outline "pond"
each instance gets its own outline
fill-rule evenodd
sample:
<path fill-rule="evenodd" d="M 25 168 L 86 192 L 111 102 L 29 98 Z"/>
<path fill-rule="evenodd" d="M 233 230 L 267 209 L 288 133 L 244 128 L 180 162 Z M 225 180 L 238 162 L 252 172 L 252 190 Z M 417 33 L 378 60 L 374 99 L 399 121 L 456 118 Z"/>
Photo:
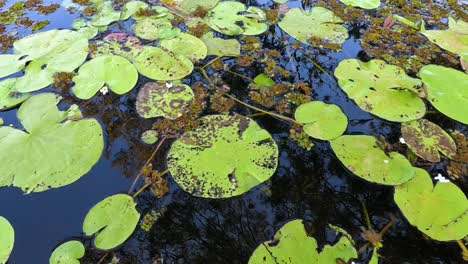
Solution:
<path fill-rule="evenodd" d="M 259 1 L 125 0 L 28 0 L 24 1 L 0 0 L 0 263 L 382 263 L 461 263 L 468 260 L 468 138 L 468 6 L 465 1 L 353 1 L 347 0 Z"/>

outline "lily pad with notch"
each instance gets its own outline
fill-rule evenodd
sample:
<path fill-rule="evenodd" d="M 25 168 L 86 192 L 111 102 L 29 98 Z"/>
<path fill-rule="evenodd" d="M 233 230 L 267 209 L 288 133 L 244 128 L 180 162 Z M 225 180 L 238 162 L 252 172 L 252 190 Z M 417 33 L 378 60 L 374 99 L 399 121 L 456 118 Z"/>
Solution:
<path fill-rule="evenodd" d="M 80 264 L 79 259 L 83 257 L 85 252 L 85 249 L 83 245 L 80 241 L 72 240 L 73 241 L 68 241 L 62 244 L 55 249 L 52 253 L 49 259 L 49 264 Z"/>
<path fill-rule="evenodd" d="M 10 222 L 5 218 L 1 216 L 0 217 L 0 235 L 1 239 L 0 248 L 0 263 L 6 263 L 13 249 L 14 244 L 15 240 L 15 233 L 13 228 Z"/>

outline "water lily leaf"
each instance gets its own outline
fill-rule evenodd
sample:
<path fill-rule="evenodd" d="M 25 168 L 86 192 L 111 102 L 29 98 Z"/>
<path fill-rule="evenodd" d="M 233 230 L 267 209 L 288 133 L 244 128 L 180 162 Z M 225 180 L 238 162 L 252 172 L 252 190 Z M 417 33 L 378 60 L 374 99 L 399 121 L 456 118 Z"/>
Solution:
<path fill-rule="evenodd" d="M 271 246 L 268 242 L 264 242 L 256 248 L 249 261 L 250 264 L 265 263 L 269 263 L 273 264 L 280 263 L 307 263 L 311 264 L 336 263 L 338 258 L 347 262 L 352 258 L 357 258 L 357 253 L 352 243 L 346 236 L 342 236 L 336 244 L 332 245 L 326 245 L 320 253 L 318 249 L 317 241 L 312 237 L 308 236 L 301 220 L 294 220 L 287 223 L 275 234 L 274 238 L 275 244 Z"/>
<path fill-rule="evenodd" d="M 151 144 L 149 145 L 156 143 L 158 139 L 159 133 L 155 130 L 148 130 L 141 134 L 141 140 L 146 144 Z"/>
<path fill-rule="evenodd" d="M 235 56 L 235 57 L 240 55 L 240 49 L 241 49 L 239 41 L 235 39 L 226 39 L 218 38 L 214 37 L 213 32 L 209 32 L 200 37 L 207 47 L 207 55 L 213 55 L 221 57 L 224 56 Z"/>
<path fill-rule="evenodd" d="M 421 29 L 421 33 L 426 36 L 429 40 L 444 49 L 454 53 L 460 55 L 465 61 L 468 60 L 468 23 L 464 21 L 460 20 L 457 21 L 451 17 L 449 17 L 449 29 L 445 30 L 426 30 L 423 23 Z"/>
<path fill-rule="evenodd" d="M 287 12 L 278 24 L 281 29 L 296 39 L 306 44 L 312 44 L 315 42 L 310 40 L 314 38 L 319 38 L 321 42 L 335 44 L 342 44 L 348 37 L 347 29 L 340 24 L 344 22 L 340 17 L 336 16 L 332 11 L 322 7 L 313 7 L 307 12 L 299 8 L 292 8 Z"/>
<path fill-rule="evenodd" d="M 160 38 L 163 32 L 164 34 L 163 28 L 172 28 L 172 23 L 171 25 L 169 17 L 154 18 L 148 17 L 137 21 L 138 22 L 134 24 L 133 28 L 135 35 L 143 39 L 150 40 L 156 40 Z M 179 32 L 180 34 L 180 29 Z"/>
<path fill-rule="evenodd" d="M 150 118 L 162 116 L 169 119 L 175 119 L 179 117 L 188 110 L 188 108 L 193 99 L 194 95 L 193 91 L 189 86 L 182 84 L 159 84 L 155 82 L 151 82 L 145 84 L 138 94 L 136 104 L 136 109 L 139 115 L 145 118 Z"/>
<path fill-rule="evenodd" d="M 53 251 L 51 255 L 49 260 L 49 264 L 80 264 L 79 259 L 83 257 L 85 252 L 85 249 L 83 245 L 80 241 L 72 240 L 62 244 Z"/>
<path fill-rule="evenodd" d="M 118 94 L 123 94 L 129 92 L 136 84 L 138 80 L 138 72 L 131 62 L 124 58 L 119 56 L 99 56 L 87 62 L 82 66 L 80 68 L 78 74 L 72 79 L 75 84 L 73 88 L 73 92 L 79 99 L 88 99 L 92 97 L 105 85 L 114 92 Z"/>
<path fill-rule="evenodd" d="M 69 30 L 51 30 L 33 34 L 19 40 L 15 41 L 14 46 L 15 55 L 0 55 L 0 78 L 20 70 L 28 62 L 26 67 L 24 76 L 18 78 L 16 84 L 16 89 L 20 92 L 24 93 L 38 90 L 50 85 L 53 81 L 53 75 L 58 72 L 71 72 L 84 62 L 88 54 L 88 39 L 83 35 L 77 32 Z"/>
<path fill-rule="evenodd" d="M 346 129 L 348 124 L 348 120 L 346 116 L 339 107 L 333 104 L 328 104 L 318 101 L 313 101 L 301 105 L 296 109 L 295 116 L 295 120 L 303 124 L 304 124 L 303 129 L 305 133 L 314 138 L 325 140 L 330 140 L 338 137 L 342 135 Z"/>
<path fill-rule="evenodd" d="M 106 250 L 114 248 L 126 241 L 132 234 L 139 220 L 140 214 L 135 208 L 136 204 L 131 196 L 124 194 L 117 194 L 108 197 L 93 206 L 86 216 L 83 223 L 83 231 L 87 236 L 96 235 L 94 242 L 95 246 L 100 249 Z"/>
<path fill-rule="evenodd" d="M 457 153 L 457 149 L 456 144 L 449 134 L 445 132 L 442 128 L 427 120 L 423 119 L 419 119 L 411 122 L 403 123 L 401 129 L 402 136 L 411 150 L 418 156 L 430 162 L 439 162 L 440 160 L 439 151 L 446 156 L 450 158 L 454 157 Z"/>
<path fill-rule="evenodd" d="M 374 9 L 379 7 L 381 3 L 381 1 L 379 0 L 339 0 L 343 3 L 347 5 L 358 7 L 365 9 Z"/>
<path fill-rule="evenodd" d="M 435 65 L 427 65 L 420 69 L 419 74 L 427 90 L 427 98 L 436 109 L 449 117 L 465 124 L 468 124 L 468 98 L 468 74 L 453 69 Z"/>
<path fill-rule="evenodd" d="M 31 96 L 29 93 L 20 93 L 17 91 L 15 86 L 16 80 L 15 78 L 12 78 L 1 81 L 0 82 L 0 111 L 9 109 L 21 103 Z"/>
<path fill-rule="evenodd" d="M 1 239 L 0 248 L 0 263 L 2 264 L 6 263 L 13 249 L 15 237 L 14 230 L 9 221 L 5 218 L 1 216 L 0 217 L 0 235 Z"/>
<path fill-rule="evenodd" d="M 372 60 L 368 62 L 362 62 L 356 59 L 347 59 L 340 62 L 334 73 L 338 80 L 340 87 L 346 92 L 349 97 L 353 99 L 360 108 L 365 111 L 387 120 L 398 122 L 405 122 L 421 118 L 425 114 L 426 108 L 424 102 L 416 94 L 423 93 L 421 80 L 409 77 L 400 67 L 387 64 L 381 60 Z"/>
<path fill-rule="evenodd" d="M 372 256 L 368 264 L 379 264 L 379 258 L 380 256 L 377 251 L 377 250 L 382 247 L 377 248 L 379 247 L 374 247 L 373 250 Z"/>
<path fill-rule="evenodd" d="M 179 186 L 186 191 L 196 196 L 210 198 L 222 198 L 240 195 L 257 185 L 269 179 L 275 172 L 278 162 L 278 148 L 270 134 L 251 119 L 238 115 L 234 116 L 224 115 L 211 115 L 203 117 L 199 120 L 199 126 L 193 130 L 186 133 L 172 144 L 168 157 L 168 167 L 173 177 Z"/>
<path fill-rule="evenodd" d="M 394 199 L 396 203 L 409 222 L 421 231 L 433 239 L 441 241 L 448 241 L 461 239 L 468 235 L 468 201 L 464 193 L 454 184 L 450 182 L 438 182 L 434 188 L 430 175 L 424 170 L 419 168 L 415 168 L 415 176 L 409 181 L 401 185 L 395 187 Z"/>
<path fill-rule="evenodd" d="M 182 55 L 171 54 L 158 47 L 145 46 L 142 51 L 134 60 L 134 64 L 139 72 L 143 75 L 149 78 L 163 81 L 180 79 L 190 74 L 193 70 L 193 65 L 189 58 Z"/>
<path fill-rule="evenodd" d="M 261 86 L 270 87 L 275 84 L 275 81 L 272 79 L 266 74 L 264 73 L 260 73 L 262 74 L 257 75 L 253 80 L 254 83 Z"/>
<path fill-rule="evenodd" d="M 67 120 L 69 115 L 68 111 L 59 111 L 56 105 L 59 100 L 55 94 L 49 93 L 43 93 L 29 98 L 19 108 L 17 116 L 26 131 L 7 126 L 0 127 L 0 178 L 0 186 L 7 186 L 11 185 L 19 187 L 28 193 L 44 191 L 50 188 L 56 188 L 73 183 L 90 170 L 99 159 L 104 145 L 101 126 L 94 118 L 78 120 Z M 76 110 L 72 109 L 73 116 L 76 116 Z"/>
<path fill-rule="evenodd" d="M 145 9 L 149 8 L 149 5 L 147 3 L 140 1 L 129 1 L 131 2 L 127 2 L 122 9 L 121 15 L 120 16 L 120 20 L 126 20 L 128 19 L 141 9 Z"/>
<path fill-rule="evenodd" d="M 159 42 L 158 46 L 175 54 L 184 56 L 188 58 L 193 62 L 203 59 L 207 56 L 207 47 L 202 40 L 192 35 L 184 33 L 179 34 L 181 35 L 171 39 L 164 39 Z"/>
<path fill-rule="evenodd" d="M 332 149 L 344 166 L 356 175 L 368 181 L 386 185 L 396 185 L 404 183 L 413 177 L 414 171 L 409 161 L 402 155 L 396 152 L 385 153 L 380 147 L 378 142 L 374 137 L 365 135 L 344 135 L 335 139 L 330 142 Z"/>
<path fill-rule="evenodd" d="M 248 8 L 242 3 L 233 1 L 225 1 L 217 4 L 213 9 L 209 11 L 205 18 L 205 20 L 210 27 L 215 30 L 224 34 L 233 36 L 236 35 L 256 35 L 261 34 L 267 30 L 268 26 L 266 23 L 266 14 L 261 9 L 252 6 Z"/>
<path fill-rule="evenodd" d="M 114 10 L 112 5 L 112 1 L 105 1 L 96 5 L 97 7 L 97 11 L 90 22 L 91 25 L 100 27 L 101 26 L 106 26 L 116 21 L 119 21 L 121 17 L 121 12 L 119 11 Z"/>
<path fill-rule="evenodd" d="M 194 0 L 174 0 L 173 3 L 176 8 L 186 13 L 193 13 L 199 7 L 201 7 L 206 10 L 212 9 L 214 7 L 218 4 L 219 0 L 206 0 L 202 1 Z"/>

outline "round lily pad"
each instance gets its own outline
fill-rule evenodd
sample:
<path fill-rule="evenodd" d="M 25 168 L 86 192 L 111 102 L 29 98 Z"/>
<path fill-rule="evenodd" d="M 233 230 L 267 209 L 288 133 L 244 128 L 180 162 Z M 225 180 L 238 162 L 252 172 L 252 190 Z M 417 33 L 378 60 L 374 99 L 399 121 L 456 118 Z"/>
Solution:
<path fill-rule="evenodd" d="M 276 170 L 278 162 L 278 148 L 270 134 L 251 119 L 238 115 L 234 116 L 226 115 L 212 115 L 203 117 L 199 121 L 199 126 L 193 130 L 186 133 L 173 143 L 168 155 L 168 167 L 173 177 L 179 186 L 186 191 L 196 196 L 210 198 L 222 198 L 240 195 L 270 178 Z"/>
<path fill-rule="evenodd" d="M 347 128 L 348 120 L 346 116 L 338 106 L 333 104 L 328 104 L 318 101 L 313 101 L 301 105 L 296 109 L 295 116 L 295 120 L 303 124 L 304 124 L 303 129 L 305 133 L 314 138 L 325 140 L 330 140 L 341 136 Z"/>
<path fill-rule="evenodd" d="M 13 249 L 15 237 L 14 230 L 9 221 L 5 218 L 1 216 L 0 217 L 0 235 L 1 239 L 0 248 L 0 263 L 6 263 Z"/>
<path fill-rule="evenodd" d="M 214 37 L 213 32 L 208 32 L 201 37 L 202 41 L 204 42 L 207 47 L 207 54 L 210 55 L 221 56 L 219 57 L 226 56 L 239 56 L 241 51 L 241 45 L 237 39 L 226 39 Z"/>
<path fill-rule="evenodd" d="M 141 140 L 146 144 L 153 144 L 157 142 L 159 134 L 156 130 L 148 130 L 144 132 L 143 132 L 141 136 Z"/>
<path fill-rule="evenodd" d="M 87 62 L 82 66 L 80 68 L 77 75 L 72 79 L 75 84 L 73 88 L 73 92 L 79 99 L 88 99 L 92 97 L 105 85 L 114 92 L 118 94 L 123 94 L 129 92 L 136 84 L 138 80 L 138 72 L 131 62 L 124 58 L 119 56 L 99 56 Z"/>
<path fill-rule="evenodd" d="M 449 134 L 445 132 L 442 128 L 427 120 L 423 119 L 420 119 L 402 124 L 401 130 L 402 136 L 411 150 L 418 156 L 430 162 L 439 162 L 440 158 L 439 151 L 446 156 L 450 158 L 454 157 L 457 153 L 457 147 L 455 142 Z"/>
<path fill-rule="evenodd" d="M 307 12 L 299 8 L 291 8 L 278 23 L 281 29 L 296 39 L 306 44 L 322 43 L 339 44 L 341 45 L 348 37 L 347 29 L 341 25 L 343 21 L 340 17 L 336 16 L 332 11 L 322 7 L 313 7 Z M 319 41 L 314 40 L 316 37 Z"/>
<path fill-rule="evenodd" d="M 94 243 L 97 248 L 104 250 L 112 249 L 120 245 L 128 239 L 133 232 L 138 222 L 140 216 L 139 212 L 135 209 L 136 205 L 132 197 L 125 194 L 116 194 L 106 198 L 92 207 L 86 216 L 83 223 L 83 231 L 87 236 L 96 235 Z"/>
<path fill-rule="evenodd" d="M 16 78 L 12 78 L 1 81 L 0 82 L 0 111 L 9 109 L 21 103 L 30 97 L 30 93 L 21 93 L 17 91 L 15 86 L 16 82 Z"/>
<path fill-rule="evenodd" d="M 468 124 L 468 74 L 453 69 L 435 65 L 428 65 L 420 69 L 419 74 L 427 90 L 427 98 L 436 109 L 449 117 L 465 124 Z"/>
<path fill-rule="evenodd" d="M 184 33 L 181 33 L 180 35 L 174 38 L 161 40 L 157 45 L 162 48 L 170 51 L 178 55 L 182 55 L 188 58 L 193 62 L 203 59 L 207 56 L 207 47 L 203 41 L 196 37 L 192 35 Z"/>
<path fill-rule="evenodd" d="M 79 259 L 83 257 L 85 252 L 85 249 L 83 245 L 80 241 L 72 240 L 62 244 L 53 251 L 51 255 L 49 260 L 49 264 L 80 264 Z"/>
<path fill-rule="evenodd" d="M 102 26 L 106 26 L 116 21 L 120 20 L 121 16 L 121 12 L 119 11 L 114 10 L 112 5 L 112 1 L 99 1 L 95 3 L 97 10 L 95 14 L 94 14 L 90 23 L 91 25 L 100 27 Z"/>
<path fill-rule="evenodd" d="M 339 85 L 346 93 L 363 110 L 386 120 L 398 122 L 405 122 L 421 118 L 425 113 L 426 107 L 422 99 L 416 95 L 423 93 L 421 80 L 409 77 L 402 69 L 396 66 L 390 65 L 381 60 L 372 60 L 368 62 L 363 62 L 356 59 L 347 59 L 340 62 L 335 71 L 335 75 L 338 79 Z"/>
<path fill-rule="evenodd" d="M 193 91 L 189 86 L 182 84 L 174 84 L 170 83 L 160 84 L 153 82 L 145 84 L 138 94 L 136 104 L 136 109 L 139 115 L 145 118 L 150 118 L 163 116 L 164 118 L 175 119 L 185 113 L 193 99 L 194 95 Z"/>
<path fill-rule="evenodd" d="M 14 47 L 15 55 L 0 55 L 0 78 L 20 70 L 28 63 L 26 67 L 24 76 L 18 78 L 16 84 L 17 91 L 24 93 L 38 90 L 50 85 L 53 81 L 53 75 L 58 72 L 71 72 L 81 65 L 85 60 L 88 54 L 88 40 L 86 36 L 75 31 L 69 30 L 51 30 L 30 35 L 14 42 Z"/>
<path fill-rule="evenodd" d="M 150 40 L 156 40 L 160 38 L 164 34 L 163 30 L 166 28 L 173 28 L 170 22 L 171 19 L 167 17 L 156 18 L 147 17 L 137 21 L 133 26 L 134 31 L 135 35 L 143 39 Z"/>
<path fill-rule="evenodd" d="M 148 4 L 142 1 L 129 1 L 131 2 L 127 2 L 122 9 L 121 15 L 120 16 L 120 20 L 127 20 L 141 9 L 146 9 L 150 7 Z"/>
<path fill-rule="evenodd" d="M 347 238 L 344 234 L 334 245 L 325 245 L 320 253 L 318 250 L 318 245 L 316 240 L 307 234 L 304 226 L 301 220 L 294 220 L 287 223 L 275 234 L 274 239 L 275 243 L 264 242 L 258 246 L 250 258 L 249 263 L 254 264 L 263 263 L 267 264 L 288 263 L 307 263 L 311 264 L 338 263 L 337 258 L 344 260 L 345 263 L 351 259 L 357 257 L 357 253 L 352 241 Z"/>
<path fill-rule="evenodd" d="M 346 168 L 356 175 L 368 181 L 386 185 L 396 185 L 404 183 L 413 177 L 414 173 L 414 169 L 408 160 L 402 155 L 396 152 L 385 153 L 380 147 L 377 141 L 374 137 L 365 135 L 344 135 L 331 141 L 331 146 L 333 151 Z"/>
<path fill-rule="evenodd" d="M 381 3 L 381 1 L 379 0 L 339 0 L 343 3 L 347 5 L 358 7 L 365 9 L 374 9 L 379 7 Z"/>
<path fill-rule="evenodd" d="M 60 99 L 53 93 L 43 93 L 29 98 L 20 106 L 17 115 L 25 131 L 7 126 L 0 127 L 0 179 L 0 186 L 7 186 L 12 185 L 20 188 L 27 192 L 38 192 L 67 185 L 73 183 L 90 170 L 99 159 L 104 145 L 103 141 L 102 128 L 95 118 L 75 120 L 79 111 L 76 106 L 70 107 L 70 111 L 59 111 L 56 105 Z"/>
<path fill-rule="evenodd" d="M 425 170 L 419 168 L 415 168 L 415 176 L 409 181 L 401 185 L 395 187 L 394 200 L 404 215 L 410 223 L 415 226 L 421 231 L 433 239 L 441 241 L 446 241 L 463 239 L 468 233 L 468 201 L 464 193 L 454 184 L 450 182 L 439 182 L 434 186 L 431 178 Z"/>
<path fill-rule="evenodd" d="M 200 7 L 206 10 L 212 9 L 214 7 L 218 4 L 219 0 L 206 0 L 202 1 L 196 0 L 174 0 L 173 3 L 176 8 L 186 13 L 191 13 L 195 12 L 198 7 Z"/>
<path fill-rule="evenodd" d="M 213 9 L 209 11 L 205 18 L 206 23 L 214 30 L 227 35 L 256 35 L 261 34 L 268 29 L 268 25 L 266 23 L 266 14 L 261 9 L 252 6 L 247 8 L 243 3 L 232 1 L 225 1 L 217 4 Z"/>

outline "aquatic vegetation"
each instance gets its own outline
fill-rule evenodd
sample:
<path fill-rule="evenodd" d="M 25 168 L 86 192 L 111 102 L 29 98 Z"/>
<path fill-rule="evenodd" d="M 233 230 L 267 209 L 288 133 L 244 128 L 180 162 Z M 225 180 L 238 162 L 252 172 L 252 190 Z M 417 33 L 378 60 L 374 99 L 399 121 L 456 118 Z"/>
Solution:
<path fill-rule="evenodd" d="M 83 232 L 88 236 L 95 235 L 94 244 L 97 248 L 105 250 L 111 249 L 116 247 L 123 243 L 133 232 L 138 223 L 140 217 L 140 213 L 135 208 L 136 205 L 132 197 L 124 194 L 118 194 L 107 197 L 92 207 L 86 216 L 83 223 Z"/>
<path fill-rule="evenodd" d="M 241 46 L 237 39 L 225 39 L 214 37 L 214 33 L 210 32 L 203 35 L 201 39 L 207 47 L 207 55 L 213 55 L 222 57 L 223 56 L 233 56 L 235 57 L 241 55 Z"/>
<path fill-rule="evenodd" d="M 294 220 L 285 224 L 275 235 L 273 241 L 269 242 L 265 242 L 258 246 L 250 258 L 249 263 L 253 264 L 262 263 L 309 263 L 313 264 L 326 263 L 346 263 L 351 259 L 357 257 L 357 253 L 354 247 L 354 242 L 348 238 L 346 234 L 342 235 L 340 239 L 333 245 L 325 245 L 319 253 L 318 248 L 317 241 L 312 237 L 308 235 L 301 220 Z"/>
<path fill-rule="evenodd" d="M 440 160 L 439 151 L 447 157 L 452 158 L 456 155 L 457 151 L 456 145 L 454 141 L 447 132 L 445 132 L 442 128 L 431 122 L 425 119 L 420 119 L 402 124 L 401 128 L 402 136 L 410 149 L 418 156 L 430 162 L 439 162 Z"/>
<path fill-rule="evenodd" d="M 421 231 L 433 239 L 441 241 L 445 241 L 461 239 L 468 234 L 468 201 L 464 193 L 454 184 L 450 182 L 445 183 L 439 182 L 434 187 L 431 179 L 428 173 L 424 169 L 415 168 L 415 175 L 411 180 L 401 185 L 395 187 L 395 191 L 394 200 L 410 223 L 415 226 Z"/>
<path fill-rule="evenodd" d="M 211 198 L 219 198 L 236 196 L 246 192 L 252 188 L 270 178 L 276 169 L 278 160 L 278 147 L 270 135 L 249 118 L 238 115 L 234 116 L 224 115 L 210 115 L 199 119 L 199 126 L 193 130 L 187 132 L 171 145 L 167 160 L 169 169 L 174 180 L 186 191 L 196 196 Z M 211 162 L 217 160 L 216 164 Z"/>
<path fill-rule="evenodd" d="M 59 264 L 63 263 L 72 264 L 80 264 L 79 259 L 83 257 L 85 252 L 85 248 L 80 241 L 72 240 L 73 241 L 68 241 L 62 244 L 55 249 L 52 253 L 49 260 L 49 264 Z"/>
<path fill-rule="evenodd" d="M 155 130 L 148 130 L 144 132 L 143 132 L 141 136 L 141 139 L 144 143 L 149 144 L 153 144 L 157 142 L 158 140 L 159 133 Z"/>
<path fill-rule="evenodd" d="M 179 10 L 184 12 L 187 13 L 194 13 L 197 9 L 202 8 L 206 10 L 212 9 L 214 7 L 218 4 L 219 0 L 207 0 L 203 1 L 183 0 L 168 0 L 170 1 L 165 0 L 170 3 Z"/>
<path fill-rule="evenodd" d="M 343 3 L 347 5 L 358 7 L 366 9 L 373 9 L 377 8 L 381 5 L 381 1 L 379 0 L 339 0 Z"/>
<path fill-rule="evenodd" d="M 106 87 L 118 94 L 123 94 L 129 92 L 136 84 L 138 80 L 138 72 L 131 62 L 124 58 L 119 56 L 99 56 L 101 57 L 96 57 L 82 65 L 79 70 L 77 75 L 72 79 L 75 84 L 73 88 L 73 92 L 79 99 L 89 99 L 97 93 L 101 88 Z"/>
<path fill-rule="evenodd" d="M 15 238 L 14 230 L 12 226 L 9 221 L 5 218 L 1 216 L 0 217 L 0 235 L 2 238 L 2 242 L 0 245 L 0 263 L 2 264 L 6 263 L 13 249 Z"/>
<path fill-rule="evenodd" d="M 347 59 L 340 62 L 334 73 L 338 80 L 340 86 L 346 93 L 363 110 L 390 121 L 400 122 L 404 122 L 421 118 L 426 113 L 426 107 L 423 101 L 420 97 L 424 97 L 424 93 L 421 80 L 409 76 L 400 68 L 396 66 L 390 65 L 380 60 L 372 60 L 368 62 L 363 62 L 356 59 Z"/>
<path fill-rule="evenodd" d="M 9 109 L 18 105 L 30 97 L 30 93 L 21 93 L 17 91 L 15 86 L 16 82 L 16 78 L 12 78 L 1 81 L 0 82 L 0 111 Z"/>

